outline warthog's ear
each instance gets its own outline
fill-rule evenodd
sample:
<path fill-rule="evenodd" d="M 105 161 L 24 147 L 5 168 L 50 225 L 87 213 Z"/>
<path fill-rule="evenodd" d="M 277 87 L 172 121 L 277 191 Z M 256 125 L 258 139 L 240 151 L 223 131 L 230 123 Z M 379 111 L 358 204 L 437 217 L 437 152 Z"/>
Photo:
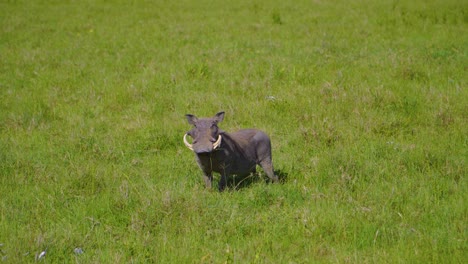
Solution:
<path fill-rule="evenodd" d="M 185 115 L 189 124 L 194 125 L 195 125 L 198 120 L 199 119 L 195 116 L 190 114 L 187 114 Z"/>
<path fill-rule="evenodd" d="M 223 121 L 225 112 L 220 112 L 215 115 L 214 119 L 216 122 L 220 122 Z"/>

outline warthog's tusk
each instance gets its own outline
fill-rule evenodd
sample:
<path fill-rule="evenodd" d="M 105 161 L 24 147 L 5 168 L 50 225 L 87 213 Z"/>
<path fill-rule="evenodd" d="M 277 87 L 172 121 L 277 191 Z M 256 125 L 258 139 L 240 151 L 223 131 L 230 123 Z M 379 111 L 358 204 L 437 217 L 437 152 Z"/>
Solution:
<path fill-rule="evenodd" d="M 193 151 L 193 149 L 192 144 L 189 143 L 186 138 L 187 134 L 185 134 L 183 138 L 184 143 L 186 146 L 188 148 Z"/>
<path fill-rule="evenodd" d="M 216 149 L 221 145 L 221 141 L 222 139 L 221 135 L 218 135 L 218 137 L 217 141 L 213 143 L 213 148 Z"/>
<path fill-rule="evenodd" d="M 222 139 L 221 135 L 218 135 L 218 137 L 217 141 L 213 143 L 213 149 L 217 149 L 221 144 Z M 183 138 L 184 143 L 188 149 L 192 150 L 193 152 L 193 145 L 188 142 L 186 138 L 187 134 L 185 134 Z"/>

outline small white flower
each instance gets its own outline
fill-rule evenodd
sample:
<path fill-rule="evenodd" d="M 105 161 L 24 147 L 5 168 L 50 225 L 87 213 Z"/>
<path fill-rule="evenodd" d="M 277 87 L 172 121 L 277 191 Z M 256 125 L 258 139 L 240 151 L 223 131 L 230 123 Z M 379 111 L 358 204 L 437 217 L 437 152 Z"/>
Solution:
<path fill-rule="evenodd" d="M 45 257 L 46 253 L 46 251 L 43 251 L 37 255 L 36 259 L 39 260 Z"/>

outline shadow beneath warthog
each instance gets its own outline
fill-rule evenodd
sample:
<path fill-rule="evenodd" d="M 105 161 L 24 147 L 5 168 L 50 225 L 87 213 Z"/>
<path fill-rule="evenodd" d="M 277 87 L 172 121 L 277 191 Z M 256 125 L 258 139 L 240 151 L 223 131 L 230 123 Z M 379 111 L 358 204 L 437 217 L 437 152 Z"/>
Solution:
<path fill-rule="evenodd" d="M 279 179 L 279 183 L 283 183 L 287 182 L 289 174 L 286 172 L 282 170 L 275 170 L 275 175 L 277 175 Z"/>
<path fill-rule="evenodd" d="M 227 180 L 227 185 L 229 189 L 233 190 L 237 190 L 245 188 L 255 183 L 265 181 L 271 183 L 271 181 L 266 175 L 263 171 L 260 170 L 255 173 L 248 174 L 243 176 L 235 175 L 230 176 Z M 279 183 L 281 184 L 286 182 L 288 177 L 288 173 L 281 170 L 275 170 L 275 175 L 277 175 L 279 179 Z"/>

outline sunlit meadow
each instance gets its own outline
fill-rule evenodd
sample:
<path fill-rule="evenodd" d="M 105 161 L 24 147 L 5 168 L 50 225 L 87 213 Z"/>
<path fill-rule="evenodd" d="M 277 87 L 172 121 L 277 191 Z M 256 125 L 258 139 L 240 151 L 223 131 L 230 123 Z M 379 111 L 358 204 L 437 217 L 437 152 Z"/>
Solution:
<path fill-rule="evenodd" d="M 468 2 L 455 0 L 411 1 L 382 0 L 282 1 L 142 1 L 0 1 L 0 263 L 310 263 L 464 263 L 467 258 L 467 205 L 468 94 L 467 90 Z M 282 183 L 269 185 L 263 172 L 242 180 L 232 177 L 228 191 L 206 190 L 192 153 L 182 144 L 182 136 L 190 127 L 183 115 L 211 116 L 222 110 L 227 114 L 220 127 L 226 131 L 254 127 L 266 131 L 272 139 L 274 165 Z"/>

